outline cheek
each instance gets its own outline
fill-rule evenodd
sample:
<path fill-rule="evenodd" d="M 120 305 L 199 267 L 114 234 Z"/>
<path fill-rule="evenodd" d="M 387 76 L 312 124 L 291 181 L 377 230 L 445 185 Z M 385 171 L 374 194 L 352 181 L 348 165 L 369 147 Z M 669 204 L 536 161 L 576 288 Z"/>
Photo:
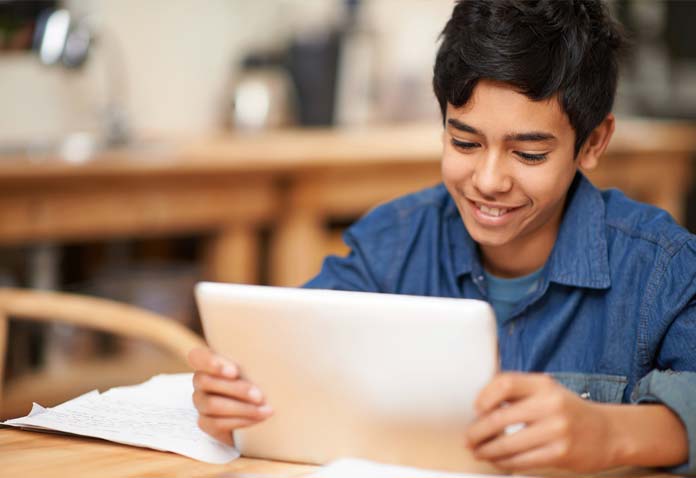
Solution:
<path fill-rule="evenodd" d="M 443 181 L 447 184 L 460 183 L 470 176 L 471 172 L 470 162 L 461 157 L 462 156 L 446 149 L 443 154 L 441 165 L 441 170 Z"/>
<path fill-rule="evenodd" d="M 518 184 L 524 185 L 524 189 L 527 196 L 531 197 L 538 205 L 543 206 L 556 203 L 563 197 L 567 190 L 573 177 L 573 171 L 556 171 L 551 168 L 545 171 L 540 168 L 529 168 L 523 172 L 523 179 L 518 176 Z"/>

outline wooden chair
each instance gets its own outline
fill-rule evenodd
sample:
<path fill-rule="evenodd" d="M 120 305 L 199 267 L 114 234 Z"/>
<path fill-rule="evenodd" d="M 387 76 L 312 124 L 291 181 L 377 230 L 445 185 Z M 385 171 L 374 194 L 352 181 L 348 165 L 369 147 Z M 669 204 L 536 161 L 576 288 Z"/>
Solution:
<path fill-rule="evenodd" d="M 182 325 L 170 319 L 136 307 L 108 300 L 64 293 L 4 288 L 0 288 L 0 417 L 7 418 L 28 413 L 32 400 L 48 407 L 95 388 L 102 389 L 144 380 L 157 373 L 187 371 L 186 357 L 189 350 L 204 343 L 203 339 Z M 57 370 L 49 364 L 34 372 L 24 374 L 4 384 L 4 370 L 8 339 L 8 323 L 9 319 L 56 322 L 89 328 L 147 341 L 167 353 L 158 356 L 151 353 L 145 358 L 132 353 L 114 357 L 98 358 Z"/>

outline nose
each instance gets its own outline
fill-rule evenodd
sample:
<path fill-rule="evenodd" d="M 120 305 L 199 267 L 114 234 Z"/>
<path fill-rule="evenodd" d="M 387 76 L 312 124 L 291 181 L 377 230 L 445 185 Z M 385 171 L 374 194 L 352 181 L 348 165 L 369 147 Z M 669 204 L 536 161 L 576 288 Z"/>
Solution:
<path fill-rule="evenodd" d="M 508 192 L 512 186 L 512 180 L 506 166 L 504 157 L 495 151 L 491 150 L 477 160 L 476 167 L 474 168 L 472 180 L 474 185 L 480 194 L 487 198 L 494 198 L 499 194 Z"/>

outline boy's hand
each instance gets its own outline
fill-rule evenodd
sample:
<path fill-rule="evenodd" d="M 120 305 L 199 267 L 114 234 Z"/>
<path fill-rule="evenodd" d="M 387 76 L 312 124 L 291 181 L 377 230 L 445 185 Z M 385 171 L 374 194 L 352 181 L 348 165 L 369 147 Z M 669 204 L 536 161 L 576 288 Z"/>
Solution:
<path fill-rule="evenodd" d="M 479 417 L 466 431 L 466 441 L 477 459 L 487 460 L 504 470 L 518 470 L 534 468 L 555 467 L 584 472 L 598 471 L 614 465 L 617 451 L 612 448 L 610 423 L 605 414 L 602 405 L 584 400 L 562 386 L 549 376 L 542 374 L 503 373 L 496 376 L 480 393 L 475 404 Z M 526 425 L 516 432 L 506 433 L 506 427 L 519 424 Z"/>
<path fill-rule="evenodd" d="M 205 432 L 222 442 L 234 446 L 233 434 L 233 430 L 255 424 L 269 417 L 273 412 L 270 406 L 266 404 L 263 394 L 257 387 L 241 378 L 239 368 L 235 363 L 214 353 L 209 348 L 194 348 L 188 355 L 189 363 L 195 371 L 193 379 L 194 390 L 193 397 L 193 402 L 199 413 L 198 425 Z"/>

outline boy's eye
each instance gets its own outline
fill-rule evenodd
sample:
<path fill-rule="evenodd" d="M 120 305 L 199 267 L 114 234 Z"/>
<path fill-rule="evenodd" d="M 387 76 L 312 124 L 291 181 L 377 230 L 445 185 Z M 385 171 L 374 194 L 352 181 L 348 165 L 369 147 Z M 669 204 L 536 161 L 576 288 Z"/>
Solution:
<path fill-rule="evenodd" d="M 480 145 L 478 143 L 461 141 L 454 139 L 452 139 L 452 145 L 459 148 L 466 149 L 472 149 Z"/>
<path fill-rule="evenodd" d="M 537 154 L 531 153 L 527 153 L 519 151 L 513 151 L 516 155 L 525 161 L 533 163 L 543 161 L 547 159 L 547 153 L 541 153 Z M 480 146 L 480 144 L 475 142 L 471 142 L 452 139 L 451 141 L 452 145 L 458 148 L 466 150 L 470 150 Z"/>
<path fill-rule="evenodd" d="M 530 162 L 539 162 L 544 160 L 547 159 L 547 154 L 549 153 L 542 153 L 538 154 L 526 153 L 518 151 L 513 152 L 524 160 Z"/>

